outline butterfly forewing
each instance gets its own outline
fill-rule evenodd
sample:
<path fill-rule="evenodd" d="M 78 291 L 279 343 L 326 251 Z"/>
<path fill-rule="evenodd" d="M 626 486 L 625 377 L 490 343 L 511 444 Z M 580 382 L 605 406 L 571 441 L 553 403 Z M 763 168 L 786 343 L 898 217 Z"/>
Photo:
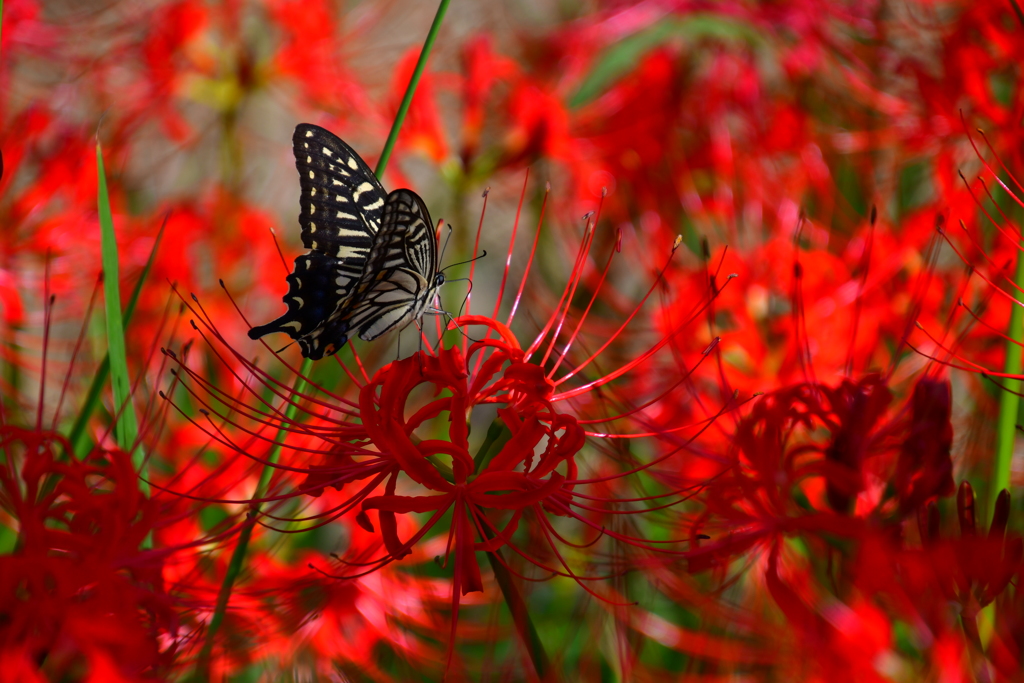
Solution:
<path fill-rule="evenodd" d="M 436 292 L 435 280 L 437 267 L 437 243 L 429 211 L 420 197 L 410 190 L 400 189 L 388 195 L 379 235 L 371 251 L 368 268 L 379 269 L 383 274 L 373 278 L 370 290 L 359 299 L 364 308 L 376 309 L 372 311 L 359 311 L 362 315 L 353 318 L 353 324 L 362 339 L 369 341 L 395 328 L 402 327 L 412 320 L 420 317 Z"/>
<path fill-rule="evenodd" d="M 299 219 L 303 244 L 307 248 L 358 266 L 360 272 L 378 231 L 386 199 L 386 193 L 371 169 L 348 145 L 325 129 L 309 124 L 299 124 L 293 136 L 293 147 L 301 185 Z"/>
<path fill-rule="evenodd" d="M 301 238 L 309 253 L 296 259 L 293 272 L 288 278 L 289 290 L 284 299 L 289 311 L 275 321 L 249 330 L 250 337 L 256 339 L 272 332 L 284 332 L 299 340 L 304 352 L 317 349 L 320 328 L 328 317 L 338 312 L 361 276 L 380 227 L 386 194 L 373 172 L 352 148 L 327 130 L 311 124 L 299 124 L 293 135 L 293 149 L 300 180 L 300 214 Z"/>

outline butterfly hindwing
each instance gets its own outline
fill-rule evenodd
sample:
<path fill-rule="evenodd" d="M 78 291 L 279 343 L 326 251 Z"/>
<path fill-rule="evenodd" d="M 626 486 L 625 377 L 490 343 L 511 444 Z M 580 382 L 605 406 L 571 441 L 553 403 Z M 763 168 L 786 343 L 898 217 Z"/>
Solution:
<path fill-rule="evenodd" d="M 372 249 L 362 278 L 350 297 L 349 305 L 339 313 L 337 320 L 329 321 L 327 336 L 348 339 L 354 333 L 368 342 L 393 329 L 400 328 L 421 315 L 436 292 L 437 249 L 435 236 L 429 212 L 421 198 L 410 190 L 401 189 L 391 192 L 386 203 L 380 231 Z"/>
<path fill-rule="evenodd" d="M 347 293 L 349 286 L 339 287 L 335 273 L 336 259 L 314 252 L 310 252 L 295 259 L 293 272 L 286 277 L 289 288 L 283 300 L 288 306 L 287 312 L 279 318 L 267 324 L 252 328 L 249 332 L 250 338 L 256 339 L 273 332 L 284 332 L 301 342 L 305 337 L 315 334 L 326 318 L 334 312 Z"/>

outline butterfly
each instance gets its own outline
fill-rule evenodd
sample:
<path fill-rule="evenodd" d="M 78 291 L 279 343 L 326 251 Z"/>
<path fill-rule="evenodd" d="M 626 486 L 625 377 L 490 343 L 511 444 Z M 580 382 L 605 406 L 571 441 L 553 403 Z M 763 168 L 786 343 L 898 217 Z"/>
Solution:
<path fill-rule="evenodd" d="M 428 209 L 422 199 L 412 190 L 400 189 L 387 194 L 374 173 L 352 148 L 328 130 L 312 124 L 299 124 L 293 135 L 293 149 L 301 186 L 299 219 L 302 243 L 309 251 L 295 259 L 293 272 L 286 278 L 289 288 L 283 299 L 289 310 L 274 321 L 248 330 L 253 340 L 274 332 L 285 332 L 298 342 L 304 357 L 316 360 L 339 351 L 355 334 L 367 342 L 419 319 L 426 313 L 438 313 L 430 306 L 445 278 L 438 270 L 437 243 Z"/>

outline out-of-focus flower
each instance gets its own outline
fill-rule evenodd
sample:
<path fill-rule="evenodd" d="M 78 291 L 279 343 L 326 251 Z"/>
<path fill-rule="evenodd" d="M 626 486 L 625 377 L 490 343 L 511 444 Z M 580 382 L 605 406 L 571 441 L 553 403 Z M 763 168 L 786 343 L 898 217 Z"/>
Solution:
<path fill-rule="evenodd" d="M 158 522 L 161 506 L 141 493 L 130 457 L 120 450 L 96 450 L 81 461 L 75 458 L 67 441 L 53 432 L 7 425 L 0 427 L 0 443 L 9 464 L 0 473 L 0 494 L 4 508 L 18 524 L 18 538 L 12 554 L 0 556 L 0 645 L 6 665 L 33 671 L 38 667 L 54 680 L 88 674 L 98 681 L 104 671 L 120 680 L 138 680 L 160 673 L 171 663 L 178 621 L 174 602 L 168 594 L 161 573 L 165 551 L 139 549 Z"/>
<path fill-rule="evenodd" d="M 921 378 L 914 387 L 910 402 L 909 432 L 905 437 L 899 453 L 894 480 L 901 510 L 905 513 L 919 508 L 931 499 L 952 495 L 954 488 L 951 453 L 953 436 L 951 417 L 952 407 L 951 387 L 948 381 L 941 381 L 927 376 Z"/>

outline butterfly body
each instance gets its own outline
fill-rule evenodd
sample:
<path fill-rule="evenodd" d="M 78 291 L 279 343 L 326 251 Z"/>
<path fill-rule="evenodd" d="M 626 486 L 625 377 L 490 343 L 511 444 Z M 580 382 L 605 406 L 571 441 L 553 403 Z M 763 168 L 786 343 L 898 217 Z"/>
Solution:
<path fill-rule="evenodd" d="M 316 360 L 339 351 L 353 335 L 369 341 L 391 330 L 403 328 L 426 313 L 445 277 L 438 270 L 436 241 L 430 214 L 421 198 L 410 190 L 400 189 L 387 194 L 373 172 L 350 147 L 327 130 L 311 124 L 299 124 L 292 139 L 301 190 L 299 219 L 303 244 L 310 252 L 296 258 L 293 272 L 285 278 L 290 287 L 284 298 L 289 310 L 278 319 L 248 331 L 253 340 L 273 332 L 285 332 L 299 343 L 303 356 Z"/>

